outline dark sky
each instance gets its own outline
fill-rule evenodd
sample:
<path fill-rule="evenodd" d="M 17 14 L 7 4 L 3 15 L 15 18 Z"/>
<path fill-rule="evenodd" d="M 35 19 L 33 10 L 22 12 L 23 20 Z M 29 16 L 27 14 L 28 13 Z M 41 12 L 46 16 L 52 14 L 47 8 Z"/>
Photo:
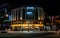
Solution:
<path fill-rule="evenodd" d="M 59 12 L 60 14 L 60 4 L 59 6 L 60 2 L 60 1 L 56 0 L 7 0 L 3 1 L 3 0 L 2 1 L 0 0 L 0 5 L 5 4 L 3 3 L 7 3 L 8 4 L 7 8 L 8 6 L 8 9 L 13 9 L 19 7 L 23 5 L 37 5 L 43 7 L 44 10 L 46 14 L 51 15 L 60 15 Z"/>

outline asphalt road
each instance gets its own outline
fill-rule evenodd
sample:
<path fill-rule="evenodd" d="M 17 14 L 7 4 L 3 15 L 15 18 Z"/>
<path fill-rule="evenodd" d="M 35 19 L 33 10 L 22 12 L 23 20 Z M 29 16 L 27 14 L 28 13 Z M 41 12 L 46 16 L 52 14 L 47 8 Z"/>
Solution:
<path fill-rule="evenodd" d="M 44 33 L 38 32 L 40 33 L 0 33 L 0 38 L 3 38 L 1 37 L 6 38 L 60 38 L 60 36 L 55 34 L 56 33 L 50 32 L 42 32 Z"/>

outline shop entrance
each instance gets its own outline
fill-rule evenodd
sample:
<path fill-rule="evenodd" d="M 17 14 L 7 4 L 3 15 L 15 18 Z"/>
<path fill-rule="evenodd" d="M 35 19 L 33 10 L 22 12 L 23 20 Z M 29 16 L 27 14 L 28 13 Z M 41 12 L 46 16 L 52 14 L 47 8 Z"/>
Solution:
<path fill-rule="evenodd" d="M 22 24 L 20 25 L 15 25 L 13 26 L 12 24 L 12 31 L 40 31 L 40 27 L 38 25 L 28 24 Z"/>

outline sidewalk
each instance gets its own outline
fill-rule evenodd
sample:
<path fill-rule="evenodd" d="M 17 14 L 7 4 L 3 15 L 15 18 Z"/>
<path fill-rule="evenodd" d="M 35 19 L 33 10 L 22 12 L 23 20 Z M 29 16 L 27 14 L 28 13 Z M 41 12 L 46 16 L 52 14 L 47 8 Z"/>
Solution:
<path fill-rule="evenodd" d="M 57 33 L 59 31 L 7 31 L 7 33 L 43 33 L 48 32 Z M 0 32 L 1 34 L 1 30 Z"/>
<path fill-rule="evenodd" d="M 49 32 L 56 33 L 56 31 L 8 31 L 8 33 L 42 33 Z"/>

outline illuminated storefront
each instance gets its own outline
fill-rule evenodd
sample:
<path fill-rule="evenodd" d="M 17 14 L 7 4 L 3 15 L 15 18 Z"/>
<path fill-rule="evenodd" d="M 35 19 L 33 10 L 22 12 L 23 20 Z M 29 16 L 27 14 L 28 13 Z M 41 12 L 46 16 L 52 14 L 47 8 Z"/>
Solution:
<path fill-rule="evenodd" d="M 45 15 L 42 8 L 40 7 L 22 7 L 14 9 L 11 11 L 12 20 L 11 18 L 12 23 L 11 21 L 11 26 L 12 30 L 16 29 L 20 31 L 25 31 L 30 30 L 28 31 L 32 30 L 31 31 L 35 30 L 39 30 L 43 28 L 41 27 L 45 26 L 43 25 L 44 19 L 45 16 L 43 15 Z"/>

